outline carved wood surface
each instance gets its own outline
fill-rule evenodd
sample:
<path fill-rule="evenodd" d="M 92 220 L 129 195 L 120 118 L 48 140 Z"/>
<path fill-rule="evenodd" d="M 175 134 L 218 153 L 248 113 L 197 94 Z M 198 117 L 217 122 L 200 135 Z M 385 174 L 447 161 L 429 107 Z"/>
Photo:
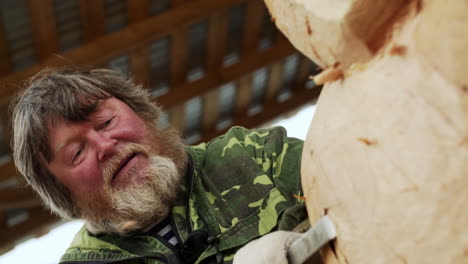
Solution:
<path fill-rule="evenodd" d="M 320 96 L 304 149 L 302 163 L 302 177 L 309 214 L 312 222 L 327 213 L 337 227 L 337 239 L 321 251 L 325 263 L 468 263 L 468 237 L 465 230 L 468 225 L 468 87 L 466 78 L 468 27 L 467 3 L 461 0 L 441 1 L 373 1 L 266 0 L 276 24 L 297 48 L 325 69 L 333 68 L 342 73 L 325 79 L 326 83 Z"/>

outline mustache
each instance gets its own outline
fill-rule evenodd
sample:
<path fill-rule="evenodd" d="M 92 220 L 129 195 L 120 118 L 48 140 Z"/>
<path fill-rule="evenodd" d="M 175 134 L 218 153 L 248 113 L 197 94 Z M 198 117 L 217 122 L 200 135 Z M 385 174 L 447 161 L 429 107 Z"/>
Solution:
<path fill-rule="evenodd" d="M 107 161 L 104 168 L 102 173 L 103 179 L 107 186 L 111 183 L 114 177 L 119 171 L 124 164 L 134 155 L 140 153 L 148 157 L 149 157 L 151 153 L 151 149 L 148 147 L 140 144 L 132 143 L 127 143 L 126 145 L 116 151 Z"/>

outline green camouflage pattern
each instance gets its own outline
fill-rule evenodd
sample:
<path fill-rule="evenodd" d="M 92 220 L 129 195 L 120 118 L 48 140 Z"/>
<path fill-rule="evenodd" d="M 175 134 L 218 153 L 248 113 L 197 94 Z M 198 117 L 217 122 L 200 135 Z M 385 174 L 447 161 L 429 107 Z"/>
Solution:
<path fill-rule="evenodd" d="M 206 230 L 211 235 L 219 238 L 219 250 L 223 253 L 224 263 L 231 263 L 236 251 L 251 240 L 278 229 L 290 230 L 307 217 L 304 202 L 296 198 L 301 195 L 300 172 L 300 164 L 303 142 L 297 139 L 287 138 L 285 129 L 280 127 L 269 129 L 246 130 L 240 127 L 233 127 L 226 134 L 211 141 L 187 148 L 193 162 L 193 173 L 184 180 L 180 193 L 171 214 L 174 230 L 180 239 L 179 243 L 184 243 L 193 230 Z M 139 234 L 124 238 L 110 235 L 96 237 L 82 229 L 76 236 L 70 247 L 61 259 L 62 263 L 79 263 L 90 261 L 137 263 L 167 263 L 167 258 L 174 253 L 174 248 L 166 243 L 150 236 Z M 215 263 L 216 247 L 208 246 L 194 263 Z"/>

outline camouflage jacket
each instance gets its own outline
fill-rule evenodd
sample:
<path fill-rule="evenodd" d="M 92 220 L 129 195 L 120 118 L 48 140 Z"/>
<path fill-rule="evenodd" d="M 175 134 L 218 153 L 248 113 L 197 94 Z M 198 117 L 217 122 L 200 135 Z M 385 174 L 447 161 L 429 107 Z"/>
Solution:
<path fill-rule="evenodd" d="M 129 237 L 121 237 L 113 235 L 95 236 L 83 229 L 77 234 L 70 247 L 62 257 L 61 264 L 83 263 L 231 263 L 236 251 L 250 241 L 272 231 L 280 229 L 290 230 L 306 217 L 304 204 L 296 197 L 301 195 L 300 176 L 300 163 L 303 141 L 286 137 L 286 131 L 282 128 L 248 130 L 235 126 L 224 135 L 209 142 L 186 148 L 192 158 L 180 193 L 170 216 L 172 226 L 181 246 L 174 247 L 158 236 L 145 233 L 136 234 Z"/>

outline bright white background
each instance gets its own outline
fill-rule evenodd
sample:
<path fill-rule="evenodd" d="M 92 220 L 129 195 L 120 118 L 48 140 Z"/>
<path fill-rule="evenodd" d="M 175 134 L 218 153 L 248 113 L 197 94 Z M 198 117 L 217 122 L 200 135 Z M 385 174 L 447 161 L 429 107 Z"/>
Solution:
<path fill-rule="evenodd" d="M 0 264 L 27 264 L 31 263 L 38 264 L 55 264 L 59 262 L 60 257 L 72 241 L 75 233 L 80 229 L 83 224 L 83 221 L 74 221 L 60 225 L 53 229 L 47 234 L 39 238 L 26 241 L 18 245 L 12 250 L 0 257 Z M 313 104 L 302 109 L 292 116 L 287 118 L 273 121 L 267 126 L 282 126 L 287 129 L 289 137 L 295 137 L 301 139 L 305 139 L 309 125 L 312 119 L 315 109 Z"/>

